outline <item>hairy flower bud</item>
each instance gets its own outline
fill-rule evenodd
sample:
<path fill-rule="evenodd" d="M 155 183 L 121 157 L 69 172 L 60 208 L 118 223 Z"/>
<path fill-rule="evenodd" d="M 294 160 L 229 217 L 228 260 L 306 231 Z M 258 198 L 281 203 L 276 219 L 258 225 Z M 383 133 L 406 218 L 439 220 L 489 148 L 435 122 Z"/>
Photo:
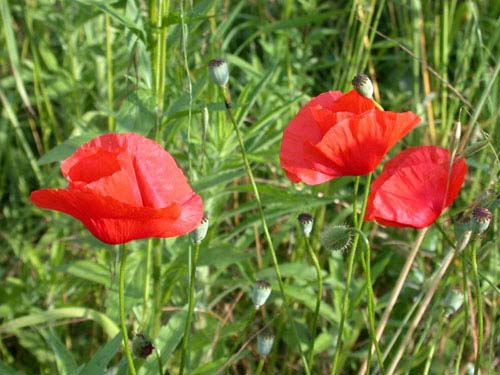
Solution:
<path fill-rule="evenodd" d="M 313 226 L 314 220 L 312 215 L 305 213 L 303 213 L 298 216 L 298 220 L 302 230 L 303 234 L 308 239 L 313 228 Z"/>
<path fill-rule="evenodd" d="M 252 292 L 252 301 L 256 309 L 263 305 L 264 305 L 271 293 L 272 289 L 270 284 L 266 281 L 262 280 L 259 280 L 255 282 Z"/>
<path fill-rule="evenodd" d="M 139 358 L 147 358 L 152 352 L 154 348 L 151 341 L 145 337 L 142 333 L 137 333 L 133 341 L 132 346 L 132 350 L 134 355 Z"/>
<path fill-rule="evenodd" d="M 328 250 L 335 251 L 340 251 L 344 252 L 348 250 L 352 243 L 352 236 L 350 228 L 344 225 L 331 225 L 324 230 L 320 237 L 321 242 L 324 248 Z"/>
<path fill-rule="evenodd" d="M 265 358 L 271 351 L 274 341 L 274 335 L 271 331 L 267 330 L 265 330 L 259 334 L 257 338 L 257 350 L 261 358 Z"/>
<path fill-rule="evenodd" d="M 206 236 L 208 230 L 209 222 L 208 218 L 204 215 L 199 225 L 195 230 L 191 232 L 191 236 L 195 244 L 200 244 Z"/>
<path fill-rule="evenodd" d="M 214 83 L 222 87 L 228 83 L 229 77 L 229 73 L 228 66 L 226 62 L 223 58 L 217 58 L 210 61 L 208 65 L 208 71 L 211 78 Z"/>
<path fill-rule="evenodd" d="M 353 78 L 352 83 L 353 86 L 360 95 L 365 97 L 369 99 L 372 99 L 374 91 L 373 85 L 371 81 L 367 75 L 360 73 Z"/>

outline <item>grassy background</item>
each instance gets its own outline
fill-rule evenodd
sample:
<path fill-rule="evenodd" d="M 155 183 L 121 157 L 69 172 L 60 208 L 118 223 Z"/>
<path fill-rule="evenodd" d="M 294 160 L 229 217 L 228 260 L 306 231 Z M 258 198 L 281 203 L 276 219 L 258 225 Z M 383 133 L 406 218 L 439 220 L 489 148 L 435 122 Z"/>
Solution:
<path fill-rule="evenodd" d="M 272 231 L 303 346 L 307 347 L 312 333 L 307 328 L 315 303 L 315 275 L 304 254 L 304 244 L 295 220 L 300 212 L 316 213 L 316 236 L 329 224 L 350 223 L 353 180 L 345 177 L 319 187 L 290 184 L 279 166 L 278 153 L 283 128 L 309 98 L 331 89 L 347 91 L 356 72 L 367 72 L 376 85 L 376 99 L 387 109 L 398 111 L 413 110 L 424 121 L 390 152 L 390 157 L 406 146 L 428 144 L 449 145 L 450 133 L 455 121 L 463 123 L 463 142 L 468 146 L 487 139 L 486 147 L 467 158 L 469 170 L 463 190 L 450 210 L 428 231 L 381 343 L 382 350 L 405 335 L 406 323 L 453 236 L 453 216 L 479 202 L 494 202 L 499 189 L 500 1 L 288 1 L 172 1 L 36 0 L 16 1 L 0 0 L 0 195 L 2 210 L 0 214 L 0 335 L 0 374 L 99 374 L 107 366 L 124 369 L 117 338 L 117 249 L 99 243 L 76 221 L 58 213 L 39 210 L 28 202 L 30 191 L 42 187 L 65 186 L 57 164 L 84 141 L 110 130 L 132 131 L 154 138 L 157 130 L 165 148 L 173 154 L 202 198 L 210 218 L 209 236 L 202 245 L 197 287 L 198 308 L 191 345 L 193 374 L 213 374 L 232 357 L 231 346 L 253 309 L 248 294 L 255 280 L 265 278 L 273 284 L 273 295 L 250 329 L 249 339 L 265 324 L 272 326 L 277 338 L 264 370 L 268 373 L 301 374 L 300 359 L 284 314 L 266 246 L 261 237 L 257 210 L 239 156 L 238 145 L 214 85 L 208 81 L 206 65 L 210 59 L 221 56 L 228 60 L 231 76 L 230 85 L 236 115 L 258 181 Z M 423 374 L 467 373 L 474 359 L 477 331 L 468 251 L 453 262 L 398 369 L 399 373 Z M 187 293 L 187 237 L 154 242 L 161 251 L 162 327 L 157 333 L 149 320 L 141 325 L 146 253 L 144 240 L 133 243 L 128 269 L 127 304 L 134 331 L 142 330 L 154 338 L 166 367 L 176 374 Z M 488 233 L 482 236 L 478 252 L 485 320 L 483 373 L 500 373 L 499 305 L 500 261 L 499 221 L 496 217 Z M 314 238 L 324 273 L 325 291 L 316 343 L 315 374 L 327 374 L 330 370 L 345 276 L 343 255 L 323 248 Z M 378 318 L 418 231 L 375 227 L 371 223 L 366 226 L 374 250 L 372 264 Z M 342 358 L 343 374 L 356 374 L 369 349 L 363 274 L 358 260 Z M 251 374 L 258 362 L 255 340 L 251 340 L 227 369 L 228 373 Z M 465 302 L 454 314 L 446 314 L 446 296 L 451 290 L 465 297 Z M 158 373 L 153 355 L 144 364 L 139 373 Z"/>

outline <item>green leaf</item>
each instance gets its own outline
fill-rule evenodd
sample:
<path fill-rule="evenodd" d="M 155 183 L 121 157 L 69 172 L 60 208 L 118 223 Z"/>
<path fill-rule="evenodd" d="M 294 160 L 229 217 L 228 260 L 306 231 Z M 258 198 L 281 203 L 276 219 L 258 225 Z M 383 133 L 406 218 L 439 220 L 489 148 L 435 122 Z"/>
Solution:
<path fill-rule="evenodd" d="M 66 308 L 59 308 L 47 311 L 38 312 L 14 319 L 1 325 L 0 326 L 0 333 L 15 333 L 16 330 L 26 327 L 30 327 L 40 324 L 45 324 L 64 319 L 86 318 L 92 320 L 101 325 L 105 333 L 110 337 L 114 337 L 119 331 L 118 326 L 105 315 L 89 308 L 73 307 Z"/>
<path fill-rule="evenodd" d="M 103 266 L 87 260 L 80 260 L 66 265 L 62 265 L 56 268 L 57 271 L 65 272 L 77 277 L 100 284 L 105 285 L 108 289 L 110 286 L 110 276 L 109 272 L 107 268 Z"/>
<path fill-rule="evenodd" d="M 56 359 L 56 364 L 60 375 L 69 375 L 76 372 L 77 368 L 77 365 L 71 353 L 65 346 L 51 328 L 48 330 L 40 330 L 40 333 L 49 345 L 53 351 L 55 355 Z"/>
<path fill-rule="evenodd" d="M 98 351 L 87 364 L 78 375 L 93 375 L 104 374 L 106 368 L 109 363 L 114 356 L 120 346 L 122 342 L 122 334 L 118 334 L 110 341 L 98 350 Z"/>
<path fill-rule="evenodd" d="M 0 375 L 20 375 L 17 371 L 8 365 L 3 362 L 0 361 Z"/>

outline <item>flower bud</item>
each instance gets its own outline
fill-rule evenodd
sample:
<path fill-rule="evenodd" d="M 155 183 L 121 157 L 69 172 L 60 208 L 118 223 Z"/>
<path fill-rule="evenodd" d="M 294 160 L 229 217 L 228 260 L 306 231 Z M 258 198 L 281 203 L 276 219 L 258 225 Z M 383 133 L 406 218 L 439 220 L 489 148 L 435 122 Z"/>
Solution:
<path fill-rule="evenodd" d="M 191 236 L 195 244 L 200 244 L 206 236 L 208 230 L 209 222 L 208 218 L 204 215 L 201 222 L 195 230 L 191 232 Z"/>
<path fill-rule="evenodd" d="M 451 289 L 445 296 L 442 303 L 444 306 L 446 315 L 449 316 L 458 311 L 463 304 L 464 300 L 464 295 L 459 291 L 458 291 Z"/>
<path fill-rule="evenodd" d="M 374 91 L 373 85 L 371 81 L 367 75 L 361 73 L 357 75 L 353 78 L 352 83 L 353 86 L 360 95 L 365 97 L 369 99 L 372 99 Z"/>
<path fill-rule="evenodd" d="M 211 78 L 214 83 L 222 87 L 226 85 L 229 79 L 229 75 L 228 66 L 226 62 L 223 58 L 217 58 L 210 61 L 208 65 L 208 71 Z"/>
<path fill-rule="evenodd" d="M 270 284 L 266 281 L 262 280 L 259 280 L 255 282 L 252 292 L 252 302 L 257 310 L 260 306 L 264 305 L 271 293 L 272 289 Z"/>
<path fill-rule="evenodd" d="M 472 212 L 471 229 L 474 233 L 479 234 L 483 233 L 488 227 L 493 217 L 492 213 L 489 209 L 477 207 Z"/>
<path fill-rule="evenodd" d="M 151 341 L 145 337 L 142 333 L 137 333 L 133 341 L 132 346 L 133 355 L 139 358 L 147 358 L 152 352 L 154 348 Z"/>
<path fill-rule="evenodd" d="M 265 358 L 271 351 L 274 341 L 274 335 L 271 331 L 267 330 L 265 330 L 259 334 L 257 338 L 257 349 L 258 353 L 261 358 Z"/>
<path fill-rule="evenodd" d="M 303 234 L 306 238 L 309 238 L 311 232 L 313 227 L 314 220 L 311 214 L 303 213 L 298 216 L 298 220 L 302 230 Z"/>
<path fill-rule="evenodd" d="M 331 251 L 340 251 L 344 252 L 348 250 L 352 243 L 352 235 L 350 230 L 351 229 L 344 225 L 331 225 L 324 230 L 320 237 L 320 240 L 324 248 Z"/>

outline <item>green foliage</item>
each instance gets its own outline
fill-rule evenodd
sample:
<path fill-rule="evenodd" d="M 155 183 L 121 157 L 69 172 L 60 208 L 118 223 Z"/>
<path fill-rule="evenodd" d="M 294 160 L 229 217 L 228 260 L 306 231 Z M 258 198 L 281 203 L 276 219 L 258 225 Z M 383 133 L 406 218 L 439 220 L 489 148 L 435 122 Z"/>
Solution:
<path fill-rule="evenodd" d="M 322 229 L 331 224 L 352 224 L 352 179 L 345 177 L 317 187 L 289 183 L 279 165 L 279 150 L 283 129 L 307 99 L 327 90 L 349 90 L 352 77 L 361 71 L 370 75 L 375 83 L 375 97 L 388 111 L 415 111 L 423 122 L 391 152 L 391 156 L 404 147 L 429 143 L 449 147 L 454 122 L 461 121 L 463 147 L 483 145 L 468 156 L 468 178 L 455 204 L 427 233 L 380 343 L 387 364 L 404 338 L 413 315 L 454 238 L 452 223 L 458 213 L 468 213 L 474 205 L 488 206 L 495 214 L 489 230 L 475 243 L 485 324 L 482 370 L 499 373 L 500 239 L 498 213 L 499 198 L 500 6 L 498 1 L 312 1 L 146 1 L 130 0 L 26 1 L 0 0 L 0 279 L 0 374 L 126 374 L 118 325 L 117 265 L 118 249 L 97 242 L 77 221 L 57 213 L 36 209 L 29 201 L 29 192 L 42 187 L 65 186 L 58 165 L 82 143 L 109 130 L 136 132 L 159 140 L 176 159 L 201 197 L 210 219 L 209 234 L 202 244 L 197 275 L 197 302 L 190 345 L 192 374 L 252 373 L 258 365 L 255 338 L 260 328 L 270 325 L 276 335 L 274 348 L 266 361 L 266 373 L 296 374 L 302 363 L 283 306 L 252 191 L 242 165 L 238 144 L 217 89 L 207 77 L 207 62 L 218 56 L 228 60 L 233 108 L 258 183 L 303 349 L 315 340 L 313 374 L 329 374 L 345 285 L 346 262 L 343 255 L 324 250 L 318 239 Z M 188 236 L 153 242 L 161 255 L 160 328 L 156 333 L 152 285 L 144 302 L 144 292 L 149 284 L 147 241 L 133 242 L 127 267 L 126 302 L 131 334 L 141 332 L 151 336 L 157 352 L 136 364 L 139 374 L 157 374 L 160 362 L 164 372 L 178 373 L 188 293 Z M 414 374 L 463 373 L 474 356 L 478 336 L 471 253 L 463 252 L 442 278 L 431 304 L 403 356 L 397 372 Z M 372 247 L 372 280 L 376 301 L 376 322 L 380 320 L 403 265 L 419 233 L 413 230 L 377 227 L 370 223 L 364 226 Z M 357 258 L 341 357 L 343 373 L 357 373 L 370 348 L 366 309 L 365 281 L 361 260 Z M 316 298 L 315 272 L 309 261 L 296 219 L 300 212 L 313 213 L 316 219 L 312 240 L 322 268 L 325 285 L 317 332 L 309 332 Z M 253 307 L 248 293 L 256 279 L 267 279 L 274 290 L 264 309 L 257 313 L 240 346 L 233 350 Z M 441 303 L 450 289 L 464 294 L 464 305 L 450 316 Z M 155 10 L 159 3 L 169 4 L 169 9 Z"/>

